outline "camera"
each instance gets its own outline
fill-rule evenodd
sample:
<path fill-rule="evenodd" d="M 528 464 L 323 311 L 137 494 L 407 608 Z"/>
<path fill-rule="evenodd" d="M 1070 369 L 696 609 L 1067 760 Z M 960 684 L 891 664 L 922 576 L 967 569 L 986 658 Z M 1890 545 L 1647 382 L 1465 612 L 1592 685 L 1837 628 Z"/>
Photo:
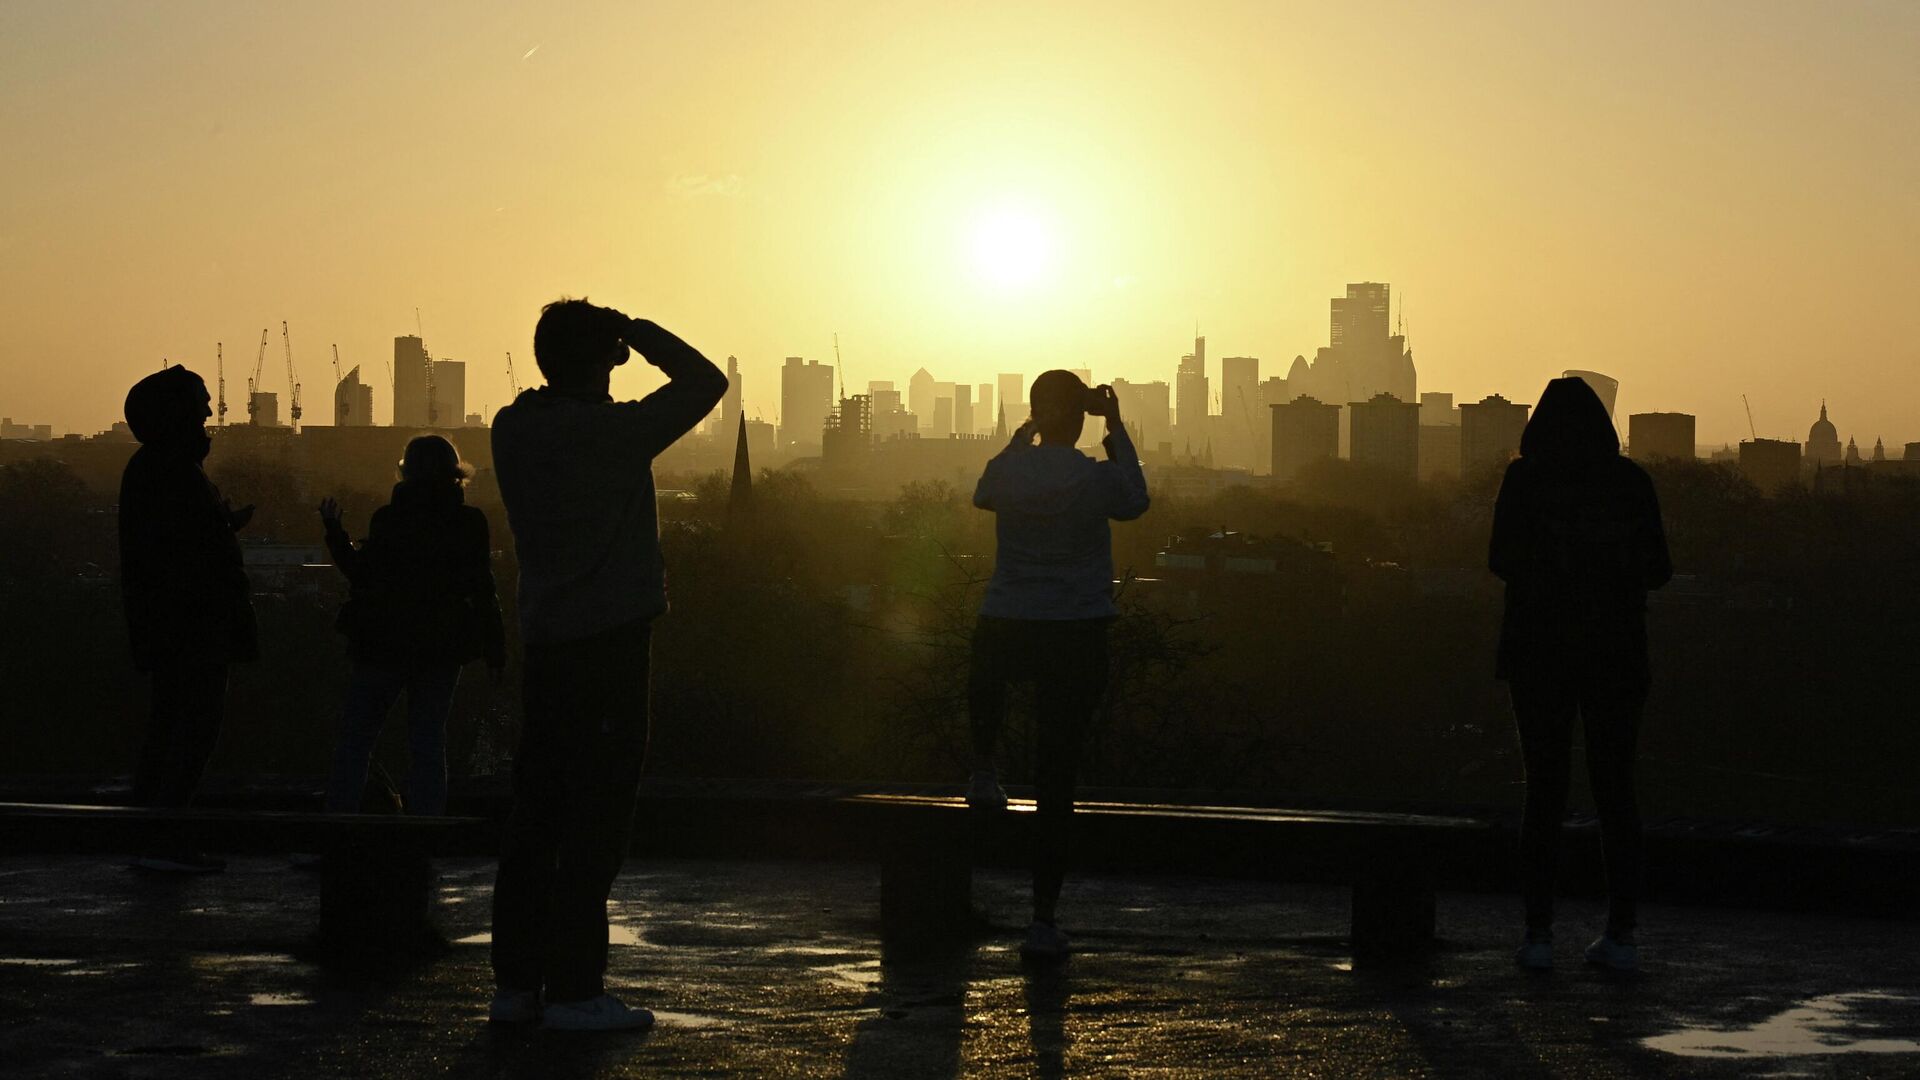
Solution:
<path fill-rule="evenodd" d="M 1080 405 L 1083 412 L 1090 415 L 1098 415 L 1105 409 L 1109 387 L 1104 386 L 1088 387 L 1082 392 Z"/>

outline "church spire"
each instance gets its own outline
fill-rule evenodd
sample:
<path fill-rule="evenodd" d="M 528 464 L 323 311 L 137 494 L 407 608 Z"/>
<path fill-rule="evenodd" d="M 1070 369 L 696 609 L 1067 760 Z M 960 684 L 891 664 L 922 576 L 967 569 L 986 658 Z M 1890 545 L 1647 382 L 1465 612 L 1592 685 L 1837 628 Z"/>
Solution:
<path fill-rule="evenodd" d="M 739 418 L 735 457 L 728 504 L 729 523 L 744 524 L 752 509 L 752 480 L 745 415 L 743 411 Z"/>

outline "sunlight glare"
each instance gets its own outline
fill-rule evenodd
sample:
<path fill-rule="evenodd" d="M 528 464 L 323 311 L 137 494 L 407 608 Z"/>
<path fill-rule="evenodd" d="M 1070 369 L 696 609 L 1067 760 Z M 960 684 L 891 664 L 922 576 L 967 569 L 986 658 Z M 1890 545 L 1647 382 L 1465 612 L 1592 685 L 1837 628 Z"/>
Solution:
<path fill-rule="evenodd" d="M 1051 221 L 1047 217 L 1028 208 L 1016 206 L 1000 206 L 981 212 L 974 217 L 967 230 L 966 243 L 973 271 L 983 281 L 1001 288 L 1028 288 L 1043 283 L 1053 275 L 1057 261 L 1057 236 Z"/>

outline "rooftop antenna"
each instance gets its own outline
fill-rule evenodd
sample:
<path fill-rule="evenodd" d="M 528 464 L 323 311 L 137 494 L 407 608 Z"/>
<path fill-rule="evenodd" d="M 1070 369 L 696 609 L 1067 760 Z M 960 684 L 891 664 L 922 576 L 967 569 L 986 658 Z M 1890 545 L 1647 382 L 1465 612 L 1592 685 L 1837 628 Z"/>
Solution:
<path fill-rule="evenodd" d="M 1742 395 L 1743 406 L 1745 406 L 1747 418 L 1749 422 L 1750 435 L 1757 443 L 1757 433 L 1755 429 L 1751 412 L 1750 403 L 1748 402 L 1747 395 Z"/>

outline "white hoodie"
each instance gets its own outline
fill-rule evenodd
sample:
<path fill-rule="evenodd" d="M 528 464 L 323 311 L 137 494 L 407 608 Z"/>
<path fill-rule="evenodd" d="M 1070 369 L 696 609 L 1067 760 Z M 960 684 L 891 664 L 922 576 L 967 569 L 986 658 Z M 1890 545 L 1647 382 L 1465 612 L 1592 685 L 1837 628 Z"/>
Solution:
<path fill-rule="evenodd" d="M 975 490 L 974 505 L 997 514 L 997 561 L 981 609 L 983 616 L 1031 620 L 1074 620 L 1112 617 L 1118 613 L 1112 598 L 1112 559 L 1109 520 L 1133 520 L 1150 506 L 1146 483 L 1137 454 L 1123 426 L 1109 429 L 1103 443 L 1109 460 L 1097 462 L 1070 445 L 1031 445 L 1031 436 L 1024 427 L 1009 446 L 989 462 Z"/>

